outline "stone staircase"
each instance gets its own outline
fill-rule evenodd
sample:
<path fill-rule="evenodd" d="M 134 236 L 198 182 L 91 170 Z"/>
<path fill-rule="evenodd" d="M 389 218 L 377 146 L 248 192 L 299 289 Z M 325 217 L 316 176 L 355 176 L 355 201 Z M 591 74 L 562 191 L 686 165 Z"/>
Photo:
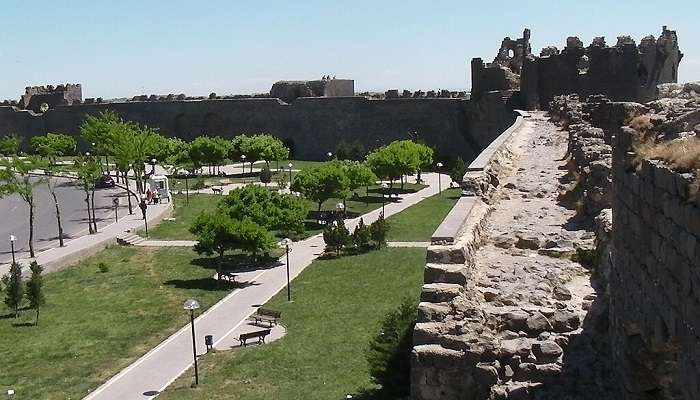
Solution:
<path fill-rule="evenodd" d="M 117 243 L 124 246 L 135 246 L 145 241 L 146 239 L 142 237 L 137 234 L 130 232 L 126 232 L 117 237 Z"/>

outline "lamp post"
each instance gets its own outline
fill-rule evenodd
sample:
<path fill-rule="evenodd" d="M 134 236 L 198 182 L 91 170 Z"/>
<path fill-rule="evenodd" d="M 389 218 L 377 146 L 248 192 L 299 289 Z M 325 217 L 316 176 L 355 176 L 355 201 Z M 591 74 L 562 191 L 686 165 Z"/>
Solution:
<path fill-rule="evenodd" d="M 385 214 L 385 192 L 388 187 L 389 186 L 385 183 L 381 183 L 380 187 L 382 191 L 382 216 L 386 215 Z"/>
<path fill-rule="evenodd" d="M 291 162 L 288 164 L 289 172 L 289 179 L 290 191 L 291 193 L 292 176 L 292 169 L 293 165 Z"/>
<path fill-rule="evenodd" d="M 195 376 L 195 386 L 198 385 L 198 368 L 196 348 L 195 334 L 194 315 L 194 311 L 200 307 L 199 302 L 193 299 L 188 299 L 183 305 L 183 309 L 189 311 L 191 324 L 192 340 L 193 355 Z"/>
<path fill-rule="evenodd" d="M 186 194 L 186 204 L 189 204 L 189 194 L 188 179 L 189 171 L 185 170 L 184 171 L 185 178 Z"/>
<path fill-rule="evenodd" d="M 140 209 L 141 209 L 145 226 L 145 233 L 148 238 L 148 226 L 146 214 L 147 207 L 146 196 L 142 195 L 141 201 L 139 204 Z"/>
<path fill-rule="evenodd" d="M 158 161 L 154 158 L 153 157 L 150 161 L 152 168 L 151 175 L 155 175 L 155 166 L 157 162 Z"/>
<path fill-rule="evenodd" d="M 344 219 L 344 215 L 345 205 L 341 202 L 340 202 L 336 204 L 336 208 L 338 211 L 340 219 L 342 222 Z"/>
<path fill-rule="evenodd" d="M 245 161 L 246 157 L 245 155 L 241 155 L 242 170 L 242 174 L 245 174 Z M 251 167 L 252 169 L 252 166 Z"/>
<path fill-rule="evenodd" d="M 290 262 L 289 260 L 290 246 L 293 242 L 290 238 L 285 238 L 279 243 L 280 247 L 284 247 L 286 250 L 286 264 L 287 286 L 287 293 L 288 301 L 291 301 L 291 297 L 290 274 Z"/>
<path fill-rule="evenodd" d="M 14 235 L 10 235 L 9 240 L 10 240 L 12 257 L 12 263 L 14 264 L 16 263 L 15 254 L 14 243 L 16 240 L 16 236 Z"/>
<path fill-rule="evenodd" d="M 441 177 L 440 170 L 443 166 L 444 165 L 440 162 L 439 161 L 436 165 L 436 166 L 438 170 L 438 185 L 439 189 L 438 194 L 441 195 Z"/>
<path fill-rule="evenodd" d="M 329 152 L 326 154 L 328 158 L 328 160 L 331 160 L 332 156 L 333 156 L 332 152 Z"/>

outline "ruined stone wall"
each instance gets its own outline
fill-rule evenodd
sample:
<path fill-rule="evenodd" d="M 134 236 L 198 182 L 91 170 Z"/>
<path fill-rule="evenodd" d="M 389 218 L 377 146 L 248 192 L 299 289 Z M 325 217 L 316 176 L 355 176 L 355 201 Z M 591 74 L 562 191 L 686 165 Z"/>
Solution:
<path fill-rule="evenodd" d="M 548 109 L 548 105 L 556 95 L 576 93 L 581 96 L 596 94 L 603 94 L 613 101 L 623 101 L 646 102 L 655 99 L 657 84 L 677 82 L 677 71 L 682 55 L 679 49 L 676 32 L 663 28 L 662 33 L 657 40 L 652 36 L 643 37 L 638 47 L 633 39 L 627 36 L 618 37 L 616 45 L 608 48 L 604 38 L 595 38 L 589 47 L 584 48 L 583 43 L 576 37 L 568 37 L 566 47 L 560 52 L 554 47 L 544 49 L 539 57 L 530 57 L 525 59 L 521 81 L 523 102 L 530 108 Z"/>
<path fill-rule="evenodd" d="M 293 142 L 297 157 L 304 159 L 322 159 L 328 151 L 333 151 L 340 140 L 360 142 L 367 149 L 372 149 L 396 139 L 403 139 L 415 132 L 438 152 L 441 157 L 460 157 L 469 161 L 513 120 L 512 113 L 499 95 L 495 94 L 474 102 L 457 98 L 370 100 L 363 97 L 299 98 L 291 104 L 285 104 L 276 99 L 234 99 L 150 101 L 132 101 L 120 103 L 85 104 L 55 107 L 43 114 L 33 114 L 7 106 L 0 106 L 0 135 L 14 133 L 28 137 L 54 131 L 79 136 L 79 128 L 86 115 L 106 110 L 116 111 L 125 119 L 156 127 L 164 134 L 190 140 L 204 133 L 224 137 L 265 132 Z"/>
<path fill-rule="evenodd" d="M 688 199 L 688 186 L 692 175 L 675 172 L 658 161 L 643 161 L 639 170 L 630 169 L 631 130 L 626 128 L 619 130 L 615 136 L 613 156 L 613 222 L 614 260 L 610 280 L 612 339 L 616 370 L 620 377 L 622 399 L 700 399 L 700 270 L 700 207 Z"/>

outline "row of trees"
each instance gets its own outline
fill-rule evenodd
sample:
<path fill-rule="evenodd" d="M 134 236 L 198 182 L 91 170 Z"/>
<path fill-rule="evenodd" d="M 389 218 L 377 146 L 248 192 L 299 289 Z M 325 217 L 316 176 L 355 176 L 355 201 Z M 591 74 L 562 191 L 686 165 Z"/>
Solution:
<path fill-rule="evenodd" d="M 9 274 L 4 276 L 1 281 L 5 293 L 4 304 L 13 311 L 15 318 L 19 316 L 19 311 L 26 296 L 26 298 L 29 304 L 29 308 L 35 310 L 36 314 L 35 325 L 38 324 L 40 307 L 45 304 L 45 297 L 43 291 L 43 278 L 42 276 L 43 268 L 34 261 L 30 265 L 31 276 L 27 282 L 23 282 L 21 266 L 17 263 L 12 263 Z"/>
<path fill-rule="evenodd" d="M 365 225 L 362 218 L 351 235 L 342 219 L 328 225 L 323 232 L 323 238 L 326 245 L 326 251 L 340 256 L 343 250 L 358 252 L 364 252 L 374 248 L 378 249 L 386 243 L 386 238 L 388 234 L 388 225 L 382 213 L 379 218 L 370 225 Z"/>

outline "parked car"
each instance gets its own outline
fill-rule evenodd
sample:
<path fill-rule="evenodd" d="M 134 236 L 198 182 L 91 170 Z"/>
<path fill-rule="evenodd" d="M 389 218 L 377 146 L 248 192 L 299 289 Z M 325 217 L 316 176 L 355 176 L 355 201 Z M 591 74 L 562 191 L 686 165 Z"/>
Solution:
<path fill-rule="evenodd" d="M 112 177 L 108 175 L 103 175 L 95 181 L 95 187 L 98 188 L 111 188 L 115 186 L 116 184 Z"/>

